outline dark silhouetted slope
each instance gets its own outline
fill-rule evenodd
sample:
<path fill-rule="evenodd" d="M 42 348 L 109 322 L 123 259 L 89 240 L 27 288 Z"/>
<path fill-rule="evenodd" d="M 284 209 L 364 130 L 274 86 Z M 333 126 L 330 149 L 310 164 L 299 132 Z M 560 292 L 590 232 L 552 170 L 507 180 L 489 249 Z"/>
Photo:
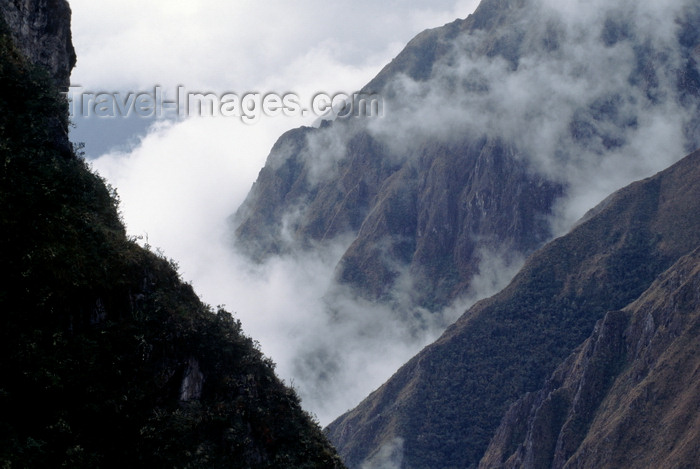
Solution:
<path fill-rule="evenodd" d="M 298 397 L 275 376 L 272 363 L 261 354 L 253 340 L 243 334 L 240 323 L 224 311 L 214 311 L 198 299 L 190 285 L 182 282 L 172 262 L 145 250 L 127 238 L 119 217 L 115 195 L 69 146 L 65 131 L 68 125 L 66 103 L 53 84 L 64 79 L 31 64 L 14 44 L 12 34 L 0 15 L 0 264 L 3 270 L 0 285 L 0 465 L 4 467 L 159 467 L 330 468 L 343 466 L 317 424 L 301 409 Z M 22 14 L 51 16 L 53 2 L 35 2 L 43 10 Z M 52 18 L 67 22 L 65 1 Z M 28 57 L 41 56 L 40 50 Z M 70 27 L 64 23 L 57 31 Z"/>

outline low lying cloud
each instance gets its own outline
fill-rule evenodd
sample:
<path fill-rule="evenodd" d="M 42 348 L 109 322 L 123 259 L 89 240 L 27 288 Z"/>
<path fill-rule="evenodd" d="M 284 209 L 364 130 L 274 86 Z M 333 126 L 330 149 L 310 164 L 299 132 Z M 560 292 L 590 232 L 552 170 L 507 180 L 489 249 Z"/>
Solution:
<path fill-rule="evenodd" d="M 349 295 L 328 296 L 334 267 L 349 241 L 341 237 L 304 255 L 276 258 L 263 265 L 253 265 L 230 250 L 227 220 L 243 201 L 276 139 L 288 129 L 313 123 L 314 116 L 306 119 L 266 118 L 252 126 L 228 118 L 195 118 L 182 120 L 129 122 L 122 133 L 135 129 L 137 139 L 101 155 L 102 140 L 117 141 L 109 137 L 110 127 L 76 120 L 94 168 L 118 189 L 127 230 L 178 262 L 184 280 L 191 281 L 203 300 L 213 305 L 222 304 L 240 318 L 247 333 L 260 342 L 263 351 L 278 364 L 278 374 L 301 393 L 304 406 L 325 423 L 359 402 L 440 331 L 433 329 L 417 337 L 396 320 L 382 321 L 388 315 L 377 306 L 357 301 Z M 90 90 L 111 92 L 150 90 L 157 84 L 170 91 L 178 86 L 211 91 L 297 93 L 303 100 L 317 93 L 356 92 L 417 33 L 467 15 L 476 5 L 476 0 L 409 1 L 401 5 L 369 3 L 340 4 L 309 0 L 301 2 L 241 2 L 156 0 L 147 3 L 130 0 L 72 0 L 74 39 L 79 58 L 72 82 Z M 324 149 L 335 148 L 340 158 L 342 142 L 321 133 L 317 141 L 320 172 L 311 173 L 310 178 L 326 178 L 334 163 L 320 159 Z M 328 315 L 329 302 L 335 301 L 334 315 Z"/>
<path fill-rule="evenodd" d="M 534 0 L 518 13 L 518 22 L 503 33 L 501 50 L 505 55 L 486 56 L 481 51 L 492 45 L 493 37 L 478 33 L 461 37 L 449 45 L 454 50 L 434 67 L 430 79 L 418 81 L 402 75 L 389 84 L 385 94 L 394 97 L 386 102 L 387 118 L 369 122 L 368 129 L 397 155 L 411 155 L 410 149 L 425 141 L 447 142 L 485 135 L 511 143 L 531 165 L 534 170 L 568 187 L 567 196 L 557 207 L 557 215 L 552 222 L 555 234 L 564 231 L 589 208 L 617 188 L 663 169 L 700 145 L 696 126 L 699 112 L 697 100 L 690 102 L 677 90 L 679 78 L 685 71 L 687 58 L 681 55 L 679 18 L 698 18 L 698 6 L 687 0 L 676 0 L 659 5 L 646 2 L 620 1 L 616 2 L 571 0 Z"/>
<path fill-rule="evenodd" d="M 298 390 L 305 406 L 325 424 L 358 403 L 421 348 L 436 339 L 445 327 L 477 299 L 496 292 L 508 282 L 519 266 L 511 263 L 508 270 L 499 254 L 482 253 L 481 273 L 473 281 L 478 294 L 460 301 L 439 314 L 411 306 L 410 274 L 404 272 L 395 292 L 396 304 L 392 306 L 372 303 L 333 283 L 334 270 L 353 238 L 340 236 L 319 245 L 315 249 L 272 258 L 263 264 L 255 264 L 230 248 L 227 218 L 234 209 L 233 200 L 243 200 L 248 188 L 242 181 L 253 180 L 259 167 L 227 158 L 227 147 L 237 140 L 233 133 L 228 141 L 199 139 L 202 125 L 212 126 L 216 121 L 189 120 L 156 125 L 132 152 L 108 154 L 94 161 L 93 166 L 118 187 L 129 233 L 142 236 L 143 240 L 178 261 L 183 279 L 190 281 L 204 300 L 213 305 L 223 305 L 242 320 L 245 332 L 260 342 L 263 351 L 277 363 L 279 375 Z M 214 165 L 220 172 L 214 176 L 209 170 Z"/>
<path fill-rule="evenodd" d="M 244 199 L 277 136 L 302 122 L 268 120 L 252 126 L 214 118 L 155 123 L 137 144 L 125 151 L 108 153 L 94 160 L 94 167 L 118 189 L 129 234 L 147 236 L 148 242 L 179 262 L 183 276 L 209 304 L 223 304 L 242 320 L 245 329 L 277 363 L 279 375 L 300 391 L 304 405 L 325 424 L 359 402 L 421 348 L 435 339 L 446 325 L 474 301 L 502 289 L 523 262 L 504 253 L 482 252 L 479 275 L 472 281 L 472 294 L 439 314 L 419 309 L 372 304 L 331 283 L 335 266 L 352 239 L 341 236 L 305 252 L 275 258 L 256 266 L 231 251 L 227 220 Z M 667 20 L 689 3 L 677 0 L 660 7 L 627 1 L 618 2 L 614 14 L 607 2 L 564 1 L 542 0 L 528 14 L 536 32 L 527 37 L 534 47 L 516 66 L 504 58 L 485 58 L 477 54 L 482 36 L 460 39 L 451 57 L 437 67 L 427 83 L 400 77 L 390 85 L 400 100 L 385 103 L 385 118 L 365 121 L 370 132 L 399 158 L 409 155 L 416 142 L 443 141 L 487 134 L 513 142 L 534 169 L 568 186 L 568 196 L 560 202 L 552 222 L 554 232 L 562 232 L 605 195 L 633 180 L 649 175 L 683 156 L 689 143 L 686 131 L 695 109 L 682 104 L 670 90 L 677 61 L 674 23 Z M 421 18 L 435 26 L 473 10 L 474 2 L 411 3 L 410 13 L 397 9 L 385 15 L 366 15 L 360 6 L 348 18 L 340 6 L 325 11 L 317 1 L 304 2 L 302 11 L 285 3 L 235 2 L 218 11 L 212 2 L 154 2 L 144 7 L 152 16 L 170 19 L 159 24 L 160 32 L 147 30 L 147 21 L 135 18 L 130 26 L 124 16 L 104 33 L 109 40 L 78 44 L 80 60 L 91 68 L 78 75 L 84 87 L 99 82 L 105 86 L 140 85 L 157 80 L 165 87 L 170 76 L 191 86 L 247 91 L 261 87 L 274 91 L 315 92 L 359 89 L 409 37 L 399 37 Z M 315 133 L 309 142 L 315 170 L 309 173 L 312 184 L 331 176 L 351 134 L 335 125 Z M 630 37 L 645 41 L 659 57 L 654 64 L 656 84 L 630 86 L 629 79 L 639 65 L 639 53 L 624 34 L 601 41 L 607 29 L 625 32 L 625 27 L 605 26 L 605 17 L 629 19 Z M 397 305 L 411 292 L 411 276 L 405 271 L 396 284 Z M 173 61 L 141 50 L 144 37 L 163 55 L 172 48 L 183 53 Z M 397 42 L 377 39 L 384 20 L 397 28 Z M 387 461 L 400 463 L 401 441 L 397 440 L 386 449 Z M 270 14 L 266 21 L 250 21 L 248 17 L 257 7 Z M 543 49 L 543 37 L 553 37 L 554 50 Z M 87 7 L 85 0 L 71 2 L 74 12 Z M 119 14 L 111 2 L 101 14 Z M 238 28 L 245 34 L 233 37 L 228 31 Z M 101 57 L 107 49 L 113 58 Z M 313 25 L 302 20 L 313 16 Z M 347 39 L 363 36 L 358 43 Z M 381 42 L 380 50 L 369 46 Z"/>
<path fill-rule="evenodd" d="M 404 438 L 397 437 L 382 445 L 377 453 L 367 461 L 362 464 L 361 469 L 401 469 L 402 465 L 404 448 Z"/>

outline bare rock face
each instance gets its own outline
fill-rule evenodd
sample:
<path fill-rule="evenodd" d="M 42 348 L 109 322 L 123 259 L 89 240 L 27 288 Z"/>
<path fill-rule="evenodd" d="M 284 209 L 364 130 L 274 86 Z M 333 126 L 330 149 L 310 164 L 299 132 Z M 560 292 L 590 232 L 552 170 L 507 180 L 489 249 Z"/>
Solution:
<path fill-rule="evenodd" d="M 536 0 L 486 0 L 467 18 L 421 33 L 363 89 L 383 96 L 386 113 L 383 119 L 335 120 L 317 128 L 300 128 L 286 133 L 276 143 L 246 200 L 232 218 L 235 246 L 256 261 L 283 254 L 300 252 L 334 240 L 350 241 L 336 266 L 335 280 L 367 299 L 398 303 L 397 309 L 423 308 L 435 312 L 462 295 L 476 293 L 476 278 L 486 275 L 488 260 L 500 257 L 505 265 L 516 266 L 553 236 L 551 221 L 576 186 L 586 185 L 581 168 L 625 153 L 636 166 L 641 160 L 634 141 L 648 134 L 641 128 L 664 98 L 689 121 L 679 126 L 684 147 L 675 152 L 679 157 L 700 147 L 700 75 L 698 71 L 698 7 L 690 4 L 673 23 L 678 33 L 666 47 L 655 32 L 620 19 L 621 4 L 607 7 L 589 30 L 585 55 L 578 44 L 578 22 Z M 556 83 L 578 83 L 580 70 L 598 70 L 581 82 L 591 94 L 574 89 L 559 96 Z M 524 103 L 514 90 L 552 90 Z M 630 60 L 621 74 L 618 55 L 624 49 Z M 556 113 L 541 126 L 533 115 L 548 115 Z M 600 75 L 614 86 L 599 90 Z M 553 80 L 555 69 L 573 71 Z M 662 59 L 672 49 L 674 60 Z M 582 99 L 571 105 L 572 95 Z"/>
<path fill-rule="evenodd" d="M 340 120 L 325 123 L 320 129 L 302 128 L 285 133 L 276 143 L 246 200 L 232 218 L 236 247 L 257 261 L 349 235 L 353 240 L 337 263 L 336 281 L 368 299 L 392 302 L 400 295 L 398 286 L 409 273 L 412 297 L 399 308 L 423 307 L 436 312 L 459 296 L 472 293 L 472 280 L 481 273 L 481 261 L 498 254 L 507 265 L 515 265 L 552 237 L 549 221 L 554 204 L 565 193 L 562 184 L 538 174 L 518 147 L 497 136 L 458 131 L 445 140 L 431 136 L 416 140 L 406 149 L 397 150 L 365 122 L 351 122 Z M 525 3 L 521 0 L 485 3 L 476 15 L 421 33 L 363 89 L 368 93 L 379 92 L 386 97 L 387 108 L 399 109 L 406 98 L 392 87 L 399 76 L 407 76 L 418 83 L 436 79 L 455 53 L 461 59 L 468 55 L 502 55 L 510 63 L 519 52 L 513 49 L 519 42 L 509 37 L 500 41 L 485 40 L 465 51 L 455 52 L 455 43 L 478 31 L 492 33 L 508 14 L 516 18 Z"/>
<path fill-rule="evenodd" d="M 67 90 L 70 84 L 70 74 L 76 63 L 76 54 L 72 43 L 71 26 L 71 10 L 66 0 L 4 0 L 0 5 L 0 25 L 4 31 L 9 31 L 18 51 L 33 64 L 46 70 L 59 90 Z M 68 135 L 67 106 L 66 115 L 53 118 L 46 124 L 52 137 L 53 145 L 57 151 L 68 158 L 73 148 Z"/>
<path fill-rule="evenodd" d="M 685 467 L 700 456 L 697 444 L 700 428 L 694 410 L 700 401 L 700 386 L 697 379 L 698 361 L 698 329 L 700 310 L 700 250 L 695 250 L 662 274 L 640 298 L 621 311 L 609 312 L 597 325 L 592 335 L 555 372 L 538 392 L 526 395 L 514 404 L 505 416 L 480 464 L 480 468 L 577 468 L 622 467 L 632 460 L 639 467 Z"/>
<path fill-rule="evenodd" d="M 201 372 L 198 360 L 191 356 L 188 360 L 187 365 L 181 385 L 180 394 L 180 401 L 186 401 L 195 400 L 200 398 L 202 393 L 202 389 L 205 379 L 204 374 Z"/>
<path fill-rule="evenodd" d="M 480 468 L 534 468 L 563 467 L 570 455 L 580 444 L 600 402 L 609 388 L 612 380 L 624 360 L 624 335 L 630 316 L 623 311 L 610 312 L 597 324 L 591 337 L 554 372 L 541 391 L 527 394 L 509 409 L 504 418 L 480 464 Z M 519 445 L 521 438 L 525 443 Z"/>
<path fill-rule="evenodd" d="M 5 0 L 0 5 L 0 11 L 11 32 L 17 46 L 26 57 L 34 63 L 45 67 L 54 78 L 58 86 L 64 88 L 68 87 L 71 72 L 76 63 L 76 54 L 72 43 L 70 26 L 71 16 L 71 10 L 66 0 Z"/>
<path fill-rule="evenodd" d="M 359 468 L 384 450 L 386 444 L 400 437 L 403 442 L 402 467 L 476 467 L 481 459 L 484 467 L 626 467 L 624 460 L 673 414 L 686 419 L 677 431 L 678 441 L 695 441 L 687 419 L 697 413 L 678 410 L 692 408 L 698 396 L 695 357 L 697 325 L 692 314 L 698 286 L 693 269 L 662 276 L 674 263 L 700 246 L 700 219 L 693 215 L 700 210 L 700 150 L 665 171 L 616 192 L 595 215 L 534 254 L 506 290 L 473 306 L 435 342 L 424 349 L 358 406 L 327 426 L 327 432 L 349 468 Z M 659 434 L 642 467 L 688 467 L 681 465 L 653 463 L 654 452 L 690 462 L 693 445 L 670 450 L 673 438 L 666 441 Z M 607 458 L 622 440 L 627 447 L 618 459 Z M 657 279 L 675 278 L 680 290 L 673 283 L 659 284 Z M 606 420 L 600 420 L 601 409 L 606 409 Z M 549 376 L 544 392 L 537 393 Z M 591 339 L 581 346 L 597 325 Z"/>

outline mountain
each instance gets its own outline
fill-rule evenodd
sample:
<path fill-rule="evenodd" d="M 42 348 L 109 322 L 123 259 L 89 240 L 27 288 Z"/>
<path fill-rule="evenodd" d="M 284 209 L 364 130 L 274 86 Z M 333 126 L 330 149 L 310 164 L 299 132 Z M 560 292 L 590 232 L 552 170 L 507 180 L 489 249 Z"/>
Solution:
<path fill-rule="evenodd" d="M 302 252 L 336 240 L 350 239 L 337 262 L 335 280 L 365 298 L 394 304 L 403 311 L 422 307 L 436 313 L 461 295 L 482 295 L 474 281 L 496 257 L 506 266 L 519 267 L 523 259 L 559 232 L 558 222 L 572 206 L 590 204 L 592 185 L 585 182 L 596 178 L 600 197 L 632 181 L 662 169 L 700 145 L 700 75 L 697 68 L 699 7 L 694 2 L 674 1 L 657 14 L 651 6 L 618 2 L 552 2 L 548 0 L 484 0 L 470 17 L 420 34 L 362 90 L 382 96 L 384 117 L 327 121 L 318 128 L 300 128 L 286 133 L 277 141 L 247 198 L 232 219 L 236 247 L 259 262 L 277 255 Z M 654 152 L 659 131 L 674 147 L 659 161 Z"/>
<path fill-rule="evenodd" d="M 298 396 L 274 375 L 274 364 L 262 355 L 254 341 L 243 334 L 241 324 L 226 311 L 213 309 L 198 299 L 191 286 L 181 281 L 174 262 L 143 248 L 127 237 L 119 216 L 116 192 L 91 170 L 67 139 L 67 104 L 57 86 L 65 86 L 75 59 L 70 39 L 70 10 L 65 0 L 11 0 L 0 7 L 0 237 L 0 263 L 4 269 L 0 286 L 0 463 L 4 467 L 142 467 L 339 468 L 343 465 L 317 424 L 301 408 Z"/>
<path fill-rule="evenodd" d="M 682 258 L 663 274 L 636 300 L 622 310 L 609 312 L 597 323 L 592 335 L 567 358 L 547 380 L 543 388 L 520 399 L 512 405 L 495 434 L 479 467 L 505 468 L 624 467 L 632 460 L 637 467 L 690 467 L 700 459 L 700 425 L 696 411 L 700 402 L 700 390 L 698 349 L 700 344 L 700 248 Z"/>
<path fill-rule="evenodd" d="M 517 158 L 515 148 L 500 139 L 481 136 L 444 142 L 429 135 L 403 154 L 396 154 L 386 141 L 367 128 L 363 122 L 336 120 L 316 128 L 303 128 L 290 131 L 277 141 L 247 198 L 233 218 L 238 247 L 257 260 L 299 249 L 303 249 L 350 234 L 354 239 L 338 263 L 336 277 L 339 282 L 354 287 L 358 293 L 372 300 L 399 301 L 394 286 L 407 269 L 413 278 L 410 306 L 442 307 L 468 288 L 470 280 L 479 273 L 478 263 L 485 250 L 508 252 L 509 262 L 540 246 L 550 235 L 546 216 L 562 190 L 559 184 L 549 182 L 528 170 L 527 162 Z M 458 23 L 422 33 L 366 87 L 367 91 L 380 91 L 399 74 L 407 73 L 419 80 L 427 78 L 432 66 L 447 53 L 450 40 L 462 26 Z"/>
<path fill-rule="evenodd" d="M 661 173 L 621 189 L 596 207 L 569 234 L 554 240 L 532 255 L 507 288 L 473 306 L 439 338 L 397 371 L 393 377 L 355 408 L 330 424 L 326 431 L 349 467 L 379 467 L 391 459 L 400 467 L 420 468 L 443 467 L 477 467 L 508 408 L 526 393 L 535 393 L 563 361 L 568 370 L 582 366 L 576 357 L 564 361 L 591 333 L 595 325 L 610 311 L 622 310 L 648 291 L 627 313 L 653 297 L 660 302 L 673 300 L 673 296 L 653 296 L 654 281 L 682 257 L 691 254 L 700 243 L 700 152 L 695 152 Z M 537 458 L 552 458 L 548 452 L 560 431 L 567 448 L 583 458 L 587 440 L 577 446 L 586 435 L 586 422 L 619 370 L 624 371 L 624 350 L 617 343 L 602 351 L 599 360 L 605 363 L 590 380 L 581 381 L 591 388 L 577 401 L 567 402 L 568 382 L 561 386 L 560 402 L 542 404 L 541 420 L 532 424 L 534 440 L 544 448 Z M 518 450 L 520 441 L 527 445 L 525 416 L 540 410 L 537 394 L 514 406 L 507 418 L 484 463 L 503 460 Z M 628 327 L 618 314 L 611 313 L 599 328 L 616 326 L 616 334 Z M 619 422 L 618 435 L 632 424 L 652 433 L 651 419 Z M 690 322 L 686 331 L 677 328 L 665 341 L 682 334 L 690 339 L 696 333 Z M 670 418 L 661 402 L 658 408 L 646 407 L 658 418 Z M 559 370 L 547 385 L 558 389 L 565 373 Z M 666 333 L 660 316 L 654 316 L 649 335 L 662 324 L 659 334 Z M 652 448 L 661 457 L 671 457 L 668 445 Z M 578 406 L 585 406 L 584 422 L 567 416 L 577 415 Z M 686 380 L 685 369 L 677 368 L 676 380 Z M 624 380 L 621 373 L 621 385 L 637 386 L 638 382 Z M 615 445 L 615 439 L 590 444 Z M 591 452 L 588 456 L 605 459 L 605 454 Z M 601 407 L 615 414 L 607 400 Z M 639 406 L 654 401 L 641 399 Z M 622 336 L 629 341 L 638 335 Z M 644 373 L 633 375 L 640 380 Z"/>
<path fill-rule="evenodd" d="M 629 199 L 610 198 L 571 229 L 579 218 L 615 190 L 667 168 L 700 146 L 700 3 L 690 0 L 673 0 L 665 3 L 592 0 L 483 0 L 471 16 L 420 34 L 361 91 L 382 97 L 383 117 L 341 118 L 285 133 L 275 144 L 249 195 L 231 220 L 235 247 L 260 263 L 282 257 L 297 259 L 330 246 L 341 247 L 334 265 L 334 281 L 324 299 L 330 322 L 348 335 L 299 358 L 303 370 L 322 368 L 315 379 L 309 372 L 303 378 L 329 396 L 335 378 L 355 364 L 351 343 L 383 342 L 382 327 L 419 333 L 448 324 L 463 301 L 484 298 L 508 282 L 521 266 L 526 265 L 507 289 L 469 309 L 440 339 L 413 358 L 379 389 L 327 428 L 348 467 L 379 466 L 400 460 L 399 467 L 477 467 L 505 411 L 526 392 L 533 392 L 587 336 L 606 312 L 623 308 L 642 294 L 665 269 L 697 247 L 697 228 L 692 220 L 698 204 L 664 186 L 665 197 L 677 198 L 679 206 L 668 207 L 657 199 L 653 185 Z M 372 359 L 381 362 L 385 348 L 377 347 Z M 344 327 L 357 315 L 358 328 Z M 663 211 L 671 207 L 679 220 Z M 563 233 L 569 234 L 536 251 Z M 691 183 L 685 189 L 698 196 Z"/>

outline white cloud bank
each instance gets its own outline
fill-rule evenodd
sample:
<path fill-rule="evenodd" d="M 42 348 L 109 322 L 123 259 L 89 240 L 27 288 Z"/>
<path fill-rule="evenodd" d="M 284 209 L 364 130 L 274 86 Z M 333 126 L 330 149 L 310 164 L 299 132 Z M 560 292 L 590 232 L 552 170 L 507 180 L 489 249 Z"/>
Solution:
<path fill-rule="evenodd" d="M 264 352 L 277 362 L 279 375 L 300 390 L 304 406 L 326 423 L 357 402 L 384 380 L 433 336 L 416 337 L 396 324 L 382 323 L 371 305 L 345 304 L 348 321 L 331 323 L 322 300 L 332 276 L 332 266 L 344 245 L 334 245 L 303 259 L 279 259 L 256 269 L 230 251 L 226 237 L 226 219 L 241 204 L 275 140 L 284 131 L 314 119 L 263 118 L 254 126 L 229 118 L 202 118 L 157 122 L 126 150 L 99 155 L 90 153 L 91 143 L 107 135 L 88 135 L 85 139 L 94 168 L 119 190 L 124 218 L 129 234 L 147 237 L 148 242 L 179 263 L 184 280 L 191 281 L 203 300 L 213 305 L 224 304 L 242 320 L 245 331 L 261 343 Z M 475 9 L 477 0 L 424 0 L 377 2 L 278 1 L 160 0 L 147 2 L 132 0 L 72 0 L 74 41 L 79 59 L 71 81 L 91 91 L 142 91 L 160 85 L 167 90 L 178 86 L 217 92 L 294 92 L 303 97 L 319 92 L 352 92 L 364 86 L 417 32 L 466 16 Z M 310 356 L 323 367 L 344 366 L 343 373 L 331 376 L 321 389 L 305 378 L 319 370 L 309 370 Z M 350 356 L 340 357 L 316 353 L 336 347 L 340 353 L 352 336 L 357 343 Z"/>
<path fill-rule="evenodd" d="M 285 130 L 310 121 L 267 117 L 251 127 L 226 117 L 157 123 L 137 145 L 125 152 L 112 152 L 96 159 L 93 166 L 118 189 L 129 234 L 148 236 L 148 242 L 179 262 L 182 273 L 209 304 L 224 304 L 242 320 L 245 331 L 261 342 L 263 350 L 277 362 L 279 374 L 299 389 L 305 404 L 325 424 L 363 398 L 440 331 L 440 323 L 418 332 L 377 306 L 343 296 L 333 304 L 334 316 L 327 315 L 328 294 L 334 266 L 350 240 L 341 240 L 300 257 L 278 258 L 254 268 L 231 252 L 226 234 L 226 219 L 242 202 L 277 137 Z M 600 49 L 601 17 L 610 6 L 602 1 L 567 0 L 554 4 L 554 12 L 541 17 L 543 32 L 553 23 L 564 34 L 560 50 L 563 61 L 536 55 L 525 58 L 515 74 L 503 60 L 459 59 L 432 78 L 445 85 L 427 87 L 407 79 L 395 84 L 408 99 L 399 119 L 374 120 L 373 134 L 391 146 L 410 145 L 415 138 L 447 139 L 462 132 L 487 132 L 516 142 L 538 169 L 570 185 L 570 199 L 561 206 L 558 229 L 564 229 L 593 204 L 621 185 L 659 170 L 684 154 L 681 128 L 688 114 L 672 100 L 653 101 L 625 85 L 634 51 L 624 42 Z M 80 63 L 72 81 L 87 88 L 120 89 L 183 85 L 210 90 L 294 92 L 304 96 L 316 92 L 354 91 L 366 83 L 417 32 L 467 15 L 476 5 L 475 1 L 351 3 L 342 2 L 156 1 L 149 2 L 73 0 L 75 40 Z M 608 135 L 624 142 L 602 159 L 596 150 L 559 160 L 558 150 L 573 142 L 561 140 L 576 113 L 608 97 L 615 98 L 617 113 L 610 120 L 597 122 L 592 136 Z M 651 36 L 662 51 L 677 26 L 660 12 L 676 11 L 686 2 L 674 0 L 659 12 L 655 5 L 619 0 L 625 19 L 634 16 L 638 34 Z M 494 258 L 475 283 L 492 293 L 513 273 Z M 454 94 L 448 84 L 457 76 L 468 92 Z M 636 125 L 625 125 L 627 117 L 637 117 Z M 660 81 L 672 79 L 661 70 Z M 585 112 L 578 121 L 587 123 Z"/>

